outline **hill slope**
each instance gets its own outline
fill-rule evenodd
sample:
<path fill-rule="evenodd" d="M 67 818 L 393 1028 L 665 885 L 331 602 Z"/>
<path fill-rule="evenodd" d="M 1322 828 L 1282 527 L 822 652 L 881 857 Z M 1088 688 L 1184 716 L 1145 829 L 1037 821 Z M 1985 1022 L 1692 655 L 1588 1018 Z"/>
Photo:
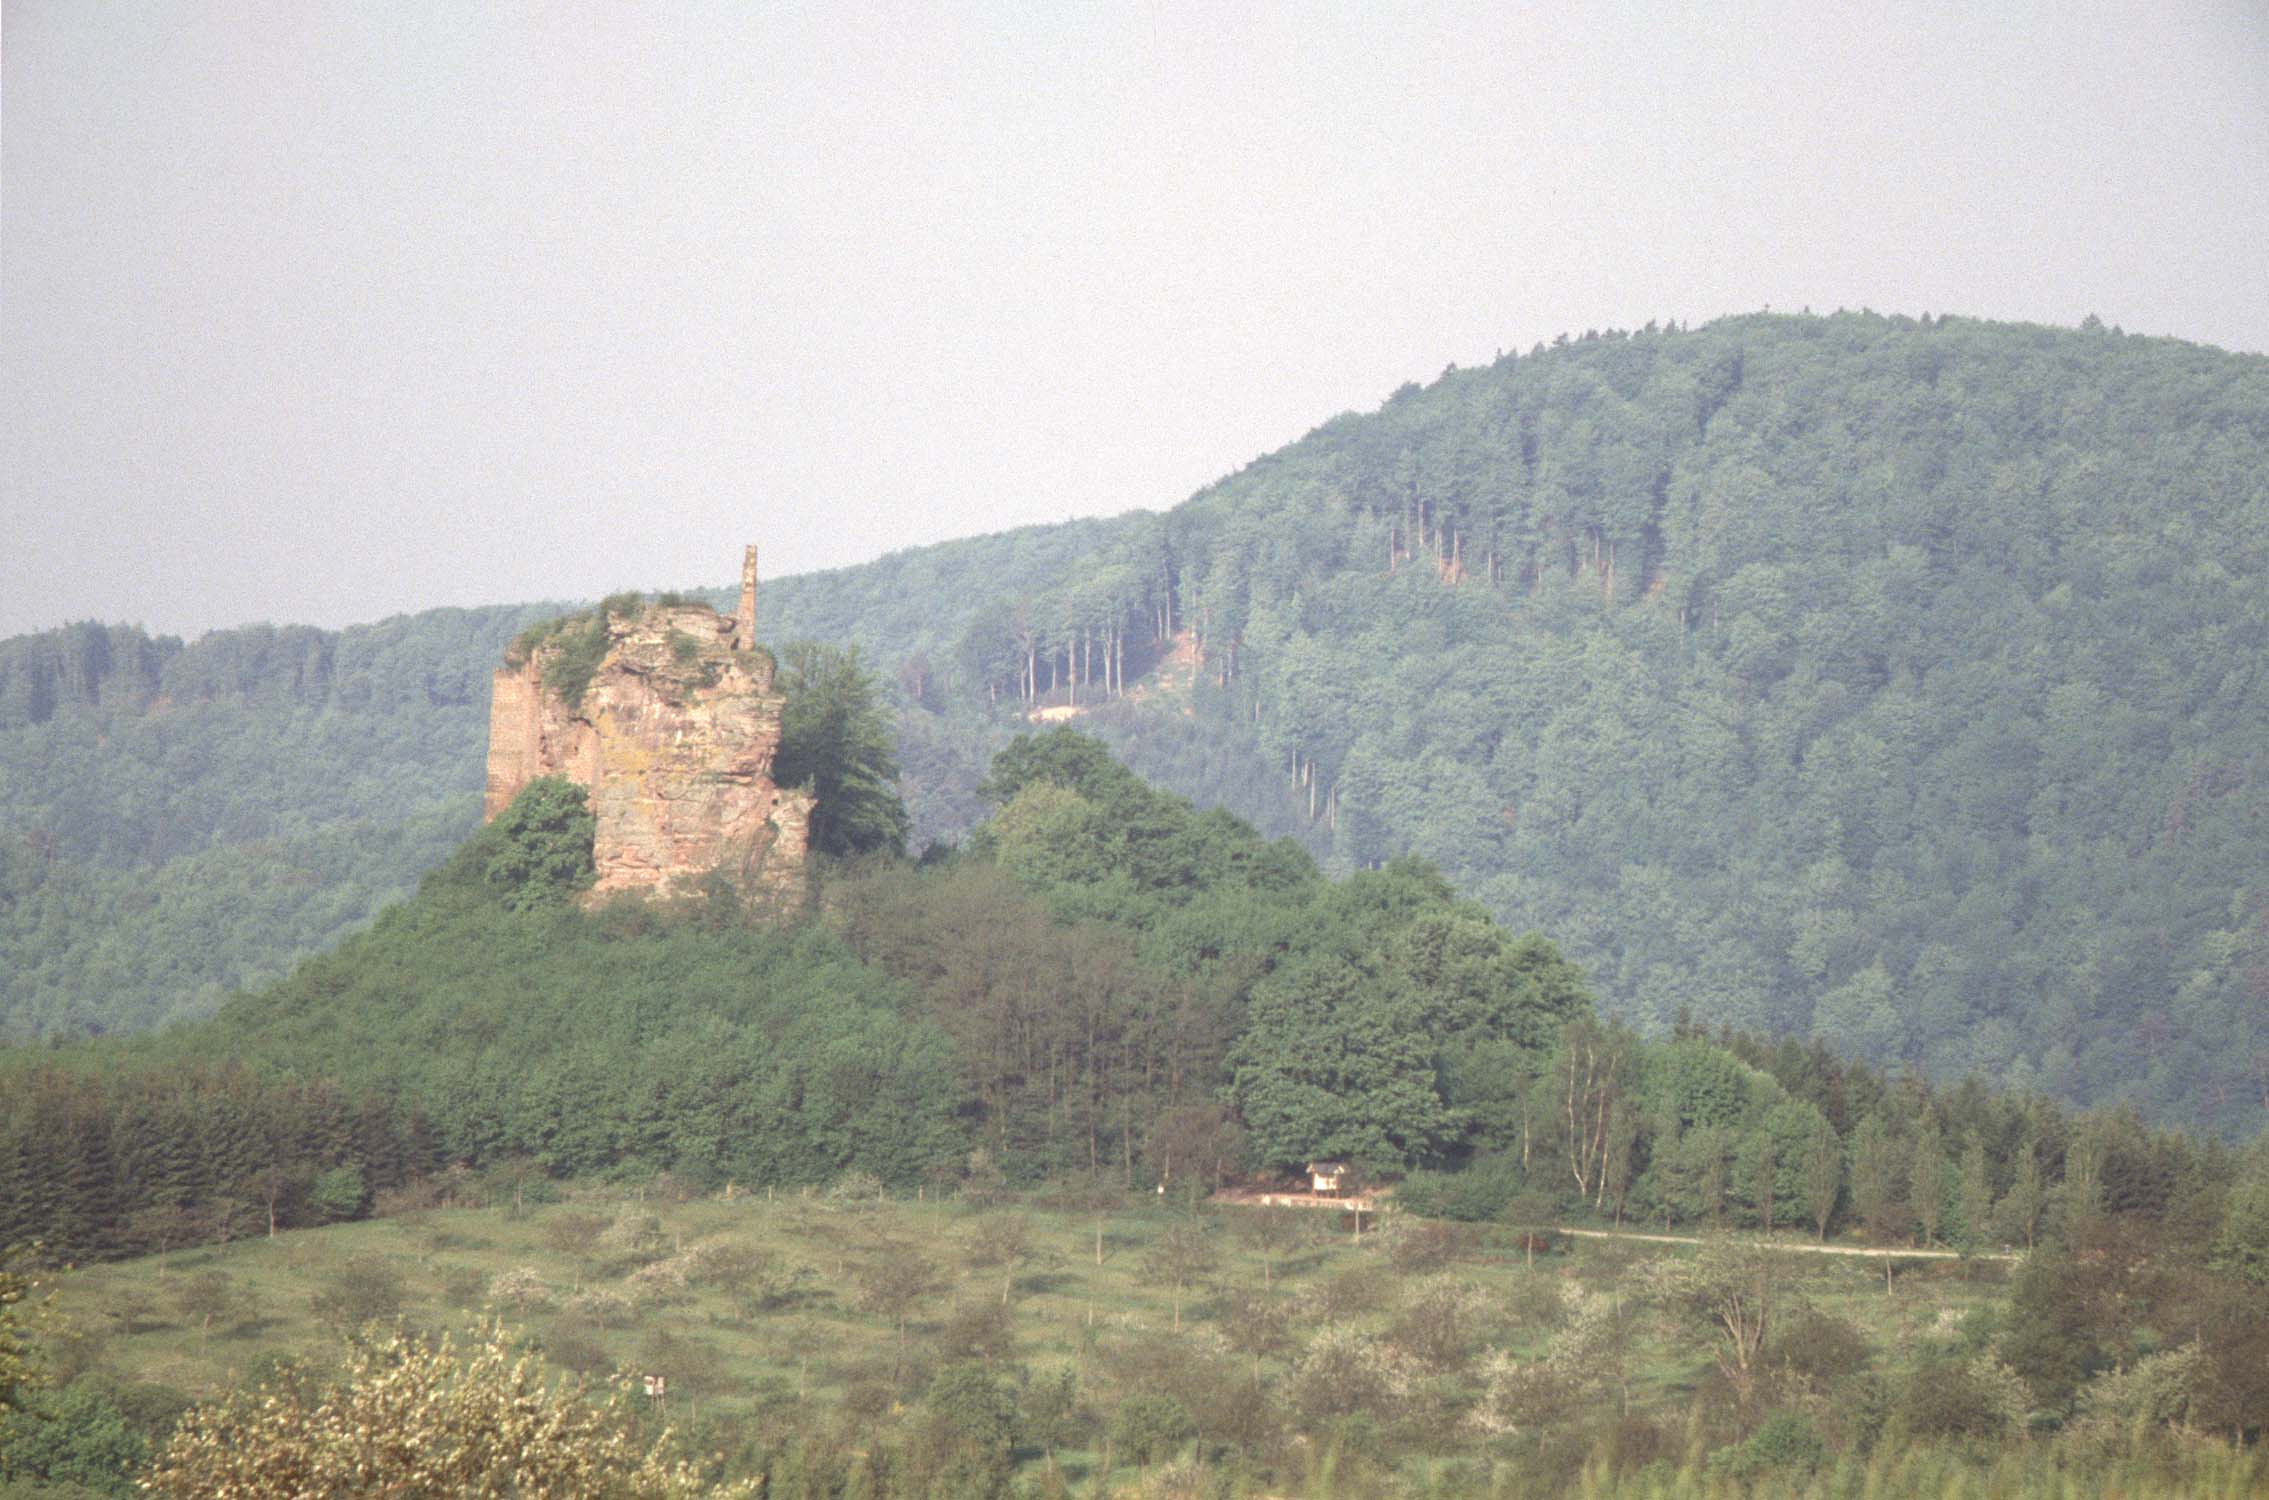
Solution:
<path fill-rule="evenodd" d="M 1589 337 L 1400 391 L 1376 414 L 1343 416 L 1166 513 L 1025 530 L 765 585 L 760 634 L 860 641 L 902 695 L 901 749 L 922 834 L 952 833 L 975 816 L 969 792 L 999 737 L 1027 712 L 1079 716 L 1143 774 L 1301 839 L 1336 868 L 1416 849 L 1513 926 L 1546 928 L 1591 969 L 1610 1009 L 1658 1027 L 1681 1011 L 1950 1072 L 1976 1068 L 2080 1099 L 2131 1097 L 2159 1117 L 2248 1133 L 2269 1105 L 2269 1057 L 2247 1020 L 2269 997 L 2269 427 L 2269 360 L 2108 332 L 1841 315 L 1733 318 L 1698 330 Z M 0 722 L 0 816 L 12 829 L 84 825 L 49 788 L 62 744 L 74 744 L 148 860 L 162 856 L 163 801 L 112 775 L 102 698 Z M 86 968 L 61 967 L 36 997 L 4 997 L 15 1030 L 149 1019 L 164 1003 L 119 1015 Z M 478 754 L 420 742 L 342 758 L 381 780 L 415 760 L 422 783 L 475 782 Z M 352 708 L 334 694 L 289 731 L 315 742 Z M 477 684 L 496 648 L 466 637 L 463 668 Z M 250 705 L 285 669 L 274 662 L 230 701 Z M 23 947 L 21 894 L 0 920 L 21 953 Z M 0 705 L 29 699 L 0 665 Z"/>
<path fill-rule="evenodd" d="M 2249 1132 L 2269 1103 L 2269 1057 L 2248 1022 L 2269 991 L 2269 361 L 2105 332 L 1842 316 L 1734 318 L 1699 331 L 1584 340 L 1399 392 L 1378 414 L 1340 418 L 1154 521 L 1128 523 L 1083 570 L 1040 586 L 1005 576 L 1006 608 L 938 610 L 923 632 L 873 645 L 949 657 L 962 695 L 1011 691 L 1021 640 L 1169 611 L 1206 662 L 1192 695 L 1093 714 L 1138 770 L 1303 839 L 1341 866 L 1416 849 L 1512 925 L 1549 929 L 1591 968 L 1611 1007 L 1658 1027 L 1681 1011 L 1952 1072 L 1975 1068 L 2077 1098 L 2132 1097 L 2161 1116 Z M 845 627 L 867 617 L 845 597 L 905 581 L 853 572 L 809 580 Z"/>

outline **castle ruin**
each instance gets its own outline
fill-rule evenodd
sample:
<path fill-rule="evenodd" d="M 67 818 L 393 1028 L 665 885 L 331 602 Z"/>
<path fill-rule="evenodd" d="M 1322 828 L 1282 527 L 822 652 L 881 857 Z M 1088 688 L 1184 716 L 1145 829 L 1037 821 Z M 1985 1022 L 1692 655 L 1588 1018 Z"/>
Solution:
<path fill-rule="evenodd" d="M 630 889 L 668 892 L 681 881 L 721 870 L 747 887 L 788 892 L 800 879 L 807 846 L 810 793 L 778 788 L 770 775 L 779 744 L 783 697 L 774 688 L 774 661 L 754 640 L 757 548 L 745 548 L 738 608 L 729 618 L 699 603 L 651 603 L 620 614 L 603 607 L 514 649 L 494 676 L 484 819 L 493 819 L 532 778 L 557 774 L 586 787 L 597 822 L 593 900 Z M 597 662 L 579 683 L 580 667 Z"/>

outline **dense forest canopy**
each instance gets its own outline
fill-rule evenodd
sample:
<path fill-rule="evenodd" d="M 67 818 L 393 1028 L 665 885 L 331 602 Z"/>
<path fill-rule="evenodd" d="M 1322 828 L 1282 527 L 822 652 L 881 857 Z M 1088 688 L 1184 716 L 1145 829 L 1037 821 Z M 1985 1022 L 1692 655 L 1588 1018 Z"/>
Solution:
<path fill-rule="evenodd" d="M 899 599 L 953 564 L 923 552 L 781 588 L 783 610 L 827 617 L 925 685 L 901 752 L 916 777 L 951 780 L 954 705 L 997 700 L 1089 705 L 1090 721 L 1138 771 L 1295 836 L 1337 869 L 1420 852 L 1501 919 L 1548 929 L 1591 971 L 1609 1009 L 1658 1032 L 1682 1013 L 1956 1075 L 1981 1070 L 2073 1098 L 2131 1098 L 2158 1116 L 2248 1134 L 2269 1107 L 2269 1055 L 2249 1021 L 2269 997 L 2269 466 L 2269 361 L 2111 332 L 1841 315 L 1734 318 L 1703 329 L 1589 337 L 1401 391 L 1376 414 L 1341 417 L 1158 518 L 1133 518 L 1078 571 L 1020 578 L 1005 547 L 994 591 L 913 635 L 883 635 Z"/>
<path fill-rule="evenodd" d="M 989 1172 L 1012 1181 L 1103 1179 L 1121 1191 L 1343 1158 L 1367 1173 L 1410 1174 L 1402 1196 L 1421 1212 L 1495 1220 L 1524 1193 L 1567 1211 L 1663 1224 L 1844 1225 L 1928 1244 L 2021 1241 L 2101 1210 L 2180 1220 L 2211 1239 L 2237 1168 L 2228 1155 L 2119 1111 L 2073 1116 L 2045 1098 L 1965 1086 L 1940 1093 L 1811 1047 L 1686 1028 L 1658 1043 L 1602 1019 L 1583 975 L 1541 934 L 1515 937 L 1415 858 L 1328 879 L 1297 844 L 1143 783 L 1091 737 L 1063 727 L 1017 741 L 995 758 L 983 792 L 997 808 L 958 856 L 823 866 L 815 904 L 799 916 L 717 879 L 671 902 L 624 896 L 590 909 L 592 823 L 581 787 L 540 778 L 368 930 L 204 1021 L 142 1037 L 0 1051 L 0 1241 L 40 1237 L 61 1254 L 95 1255 L 229 1232 L 231 1215 L 300 1223 L 360 1215 L 380 1195 L 451 1168 L 723 1186 L 824 1186 L 852 1172 L 903 1190 Z"/>
<path fill-rule="evenodd" d="M 1836 314 L 1589 335 L 1397 392 L 1378 412 L 1340 417 L 1166 513 L 1014 531 L 764 586 L 760 632 L 857 644 L 890 681 L 914 848 L 973 826 L 989 756 L 1028 715 L 1076 716 L 1140 774 L 1300 843 L 1329 871 L 1365 870 L 1414 851 L 1501 922 L 1546 930 L 1589 972 L 1605 1011 L 1659 1036 L 1680 1017 L 1801 1038 L 1948 1079 L 1975 1070 L 2075 1100 L 2131 1100 L 2154 1118 L 2250 1135 L 2269 1109 L 2269 1055 L 2250 1020 L 2269 999 L 2269 466 L 2269 361 L 2114 332 Z M 440 818 L 436 789 L 478 785 L 478 718 L 366 673 L 368 698 L 295 631 L 241 633 L 185 648 L 83 627 L 0 646 L 0 947 L 27 960 L 8 982 L 6 1024 L 18 1034 L 130 1026 L 210 1005 L 222 986 L 351 925 L 471 825 Z M 520 616 L 499 610 L 494 632 L 393 622 L 441 683 L 478 683 Z M 213 947 L 203 892 L 289 868 L 307 873 L 289 909 L 239 902 L 244 937 Z M 256 787 L 268 800 L 215 827 L 145 780 L 158 765 L 182 801 L 208 786 Z M 209 649 L 204 697 L 146 685 Z M 360 836 L 340 829 L 337 808 L 371 808 Z"/>
<path fill-rule="evenodd" d="M 1413 1482 L 1455 1454 L 1461 1493 L 1554 1493 L 1685 1458 L 1715 1478 L 1804 1478 L 1828 1463 L 1967 1473 L 2127 1474 L 2134 1494 L 2242 1488 L 2269 1411 L 2269 1139 L 2241 1152 L 2110 1109 L 2076 1113 L 2045 1097 L 1894 1075 L 1808 1045 L 1685 1026 L 1652 1041 L 1602 1017 L 1582 973 L 1543 934 L 1513 935 L 1420 858 L 1330 875 L 1298 844 L 1144 782 L 1093 737 L 1062 726 L 1009 743 L 978 785 L 991 812 L 958 851 L 817 861 L 808 904 L 712 877 L 693 890 L 589 902 L 594 824 L 581 786 L 541 777 L 369 928 L 207 1019 L 140 1036 L 0 1050 L 0 1242 L 39 1240 L 46 1261 L 153 1258 L 99 1274 L 122 1345 L 167 1326 L 138 1280 L 155 1273 L 181 1354 L 123 1380 L 80 1310 L 52 1341 L 73 1372 L 0 1419 L 0 1478 L 81 1480 L 113 1494 L 159 1446 L 158 1489 L 217 1494 L 216 1473 L 300 1465 L 308 1431 L 420 1370 L 467 1396 L 448 1358 L 384 1336 L 437 1281 L 453 1307 L 539 1325 L 524 1368 L 666 1372 L 710 1419 L 684 1446 L 710 1478 L 790 1480 L 832 1496 L 869 1462 L 876 1494 L 1005 1494 L 1017 1463 L 1055 1475 L 1056 1442 L 1084 1434 L 1090 1473 L 1192 1453 L 1230 1476 L 1305 1473 L 1306 1453 Z M 265 1392 L 195 1414 L 149 1370 L 176 1374 L 304 1307 L 329 1341 Z M 1219 1186 L 1281 1183 L 1326 1157 L 1362 1192 L 1392 1180 L 1349 1237 L 1330 1214 L 1222 1202 Z M 974 1389 L 994 1435 L 983 1485 L 938 1482 L 921 1435 Z M 735 1376 L 717 1350 L 759 1331 L 794 1339 L 794 1386 Z M 1611 1242 L 1629 1225 L 1708 1235 L 1698 1252 L 1603 1244 L 1559 1260 L 1567 1223 Z M 333 1263 L 319 1235 L 272 1243 L 280 1230 L 325 1225 L 391 1248 Z M 869 735 L 820 734 L 814 781 L 877 749 Z M 388 1450 L 409 1466 L 472 1450 L 427 1435 Z M 251 1304 L 222 1266 L 267 1266 L 262 1303 Z M 1068 1333 L 1066 1370 L 1018 1363 Z M 312 1394 L 342 1347 L 353 1387 Z M 824 675 L 861 699 L 863 676 L 846 657 Z M 353 1430 L 327 1439 L 343 1470 L 361 1461 Z M 1121 1312 L 1130 1285 L 1166 1305 Z"/>

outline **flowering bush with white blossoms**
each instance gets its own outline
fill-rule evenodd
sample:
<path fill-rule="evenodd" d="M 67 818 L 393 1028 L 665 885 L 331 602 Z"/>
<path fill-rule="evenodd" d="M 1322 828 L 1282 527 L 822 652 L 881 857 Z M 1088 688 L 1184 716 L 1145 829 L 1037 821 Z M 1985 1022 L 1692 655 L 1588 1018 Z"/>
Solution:
<path fill-rule="evenodd" d="M 615 1400 L 594 1406 L 577 1385 L 544 1383 L 532 1358 L 517 1354 L 502 1333 L 491 1329 L 481 1344 L 461 1353 L 446 1339 L 432 1345 L 401 1335 L 353 1350 L 339 1379 L 315 1391 L 263 1388 L 185 1414 L 144 1480 L 146 1492 L 173 1500 L 251 1500 L 255 1497 L 317 1496 L 361 1500 L 572 1500 L 601 1495 L 643 1500 L 752 1500 L 761 1490 L 757 1480 L 711 1490 L 697 1469 L 665 1457 L 663 1443 L 641 1449 Z"/>

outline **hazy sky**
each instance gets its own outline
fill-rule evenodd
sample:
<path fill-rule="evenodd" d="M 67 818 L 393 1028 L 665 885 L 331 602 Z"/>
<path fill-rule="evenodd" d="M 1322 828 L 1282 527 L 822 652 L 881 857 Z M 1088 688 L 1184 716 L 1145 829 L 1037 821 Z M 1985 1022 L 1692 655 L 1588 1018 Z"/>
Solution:
<path fill-rule="evenodd" d="M 1344 409 L 1375 407 L 1395 386 L 1567 331 L 1806 305 L 2114 324 L 2242 349 L 2269 350 L 2269 4 L 1994 0 L 1942 6 L 1539 4 L 825 6 L 287 0 L 5 0 L 0 128 L 0 635 L 91 616 L 184 633 L 261 618 L 336 624 L 428 607 L 730 582 L 743 540 L 763 543 L 768 575 L 851 562 L 914 543 L 1080 514 L 1163 507 Z"/>

